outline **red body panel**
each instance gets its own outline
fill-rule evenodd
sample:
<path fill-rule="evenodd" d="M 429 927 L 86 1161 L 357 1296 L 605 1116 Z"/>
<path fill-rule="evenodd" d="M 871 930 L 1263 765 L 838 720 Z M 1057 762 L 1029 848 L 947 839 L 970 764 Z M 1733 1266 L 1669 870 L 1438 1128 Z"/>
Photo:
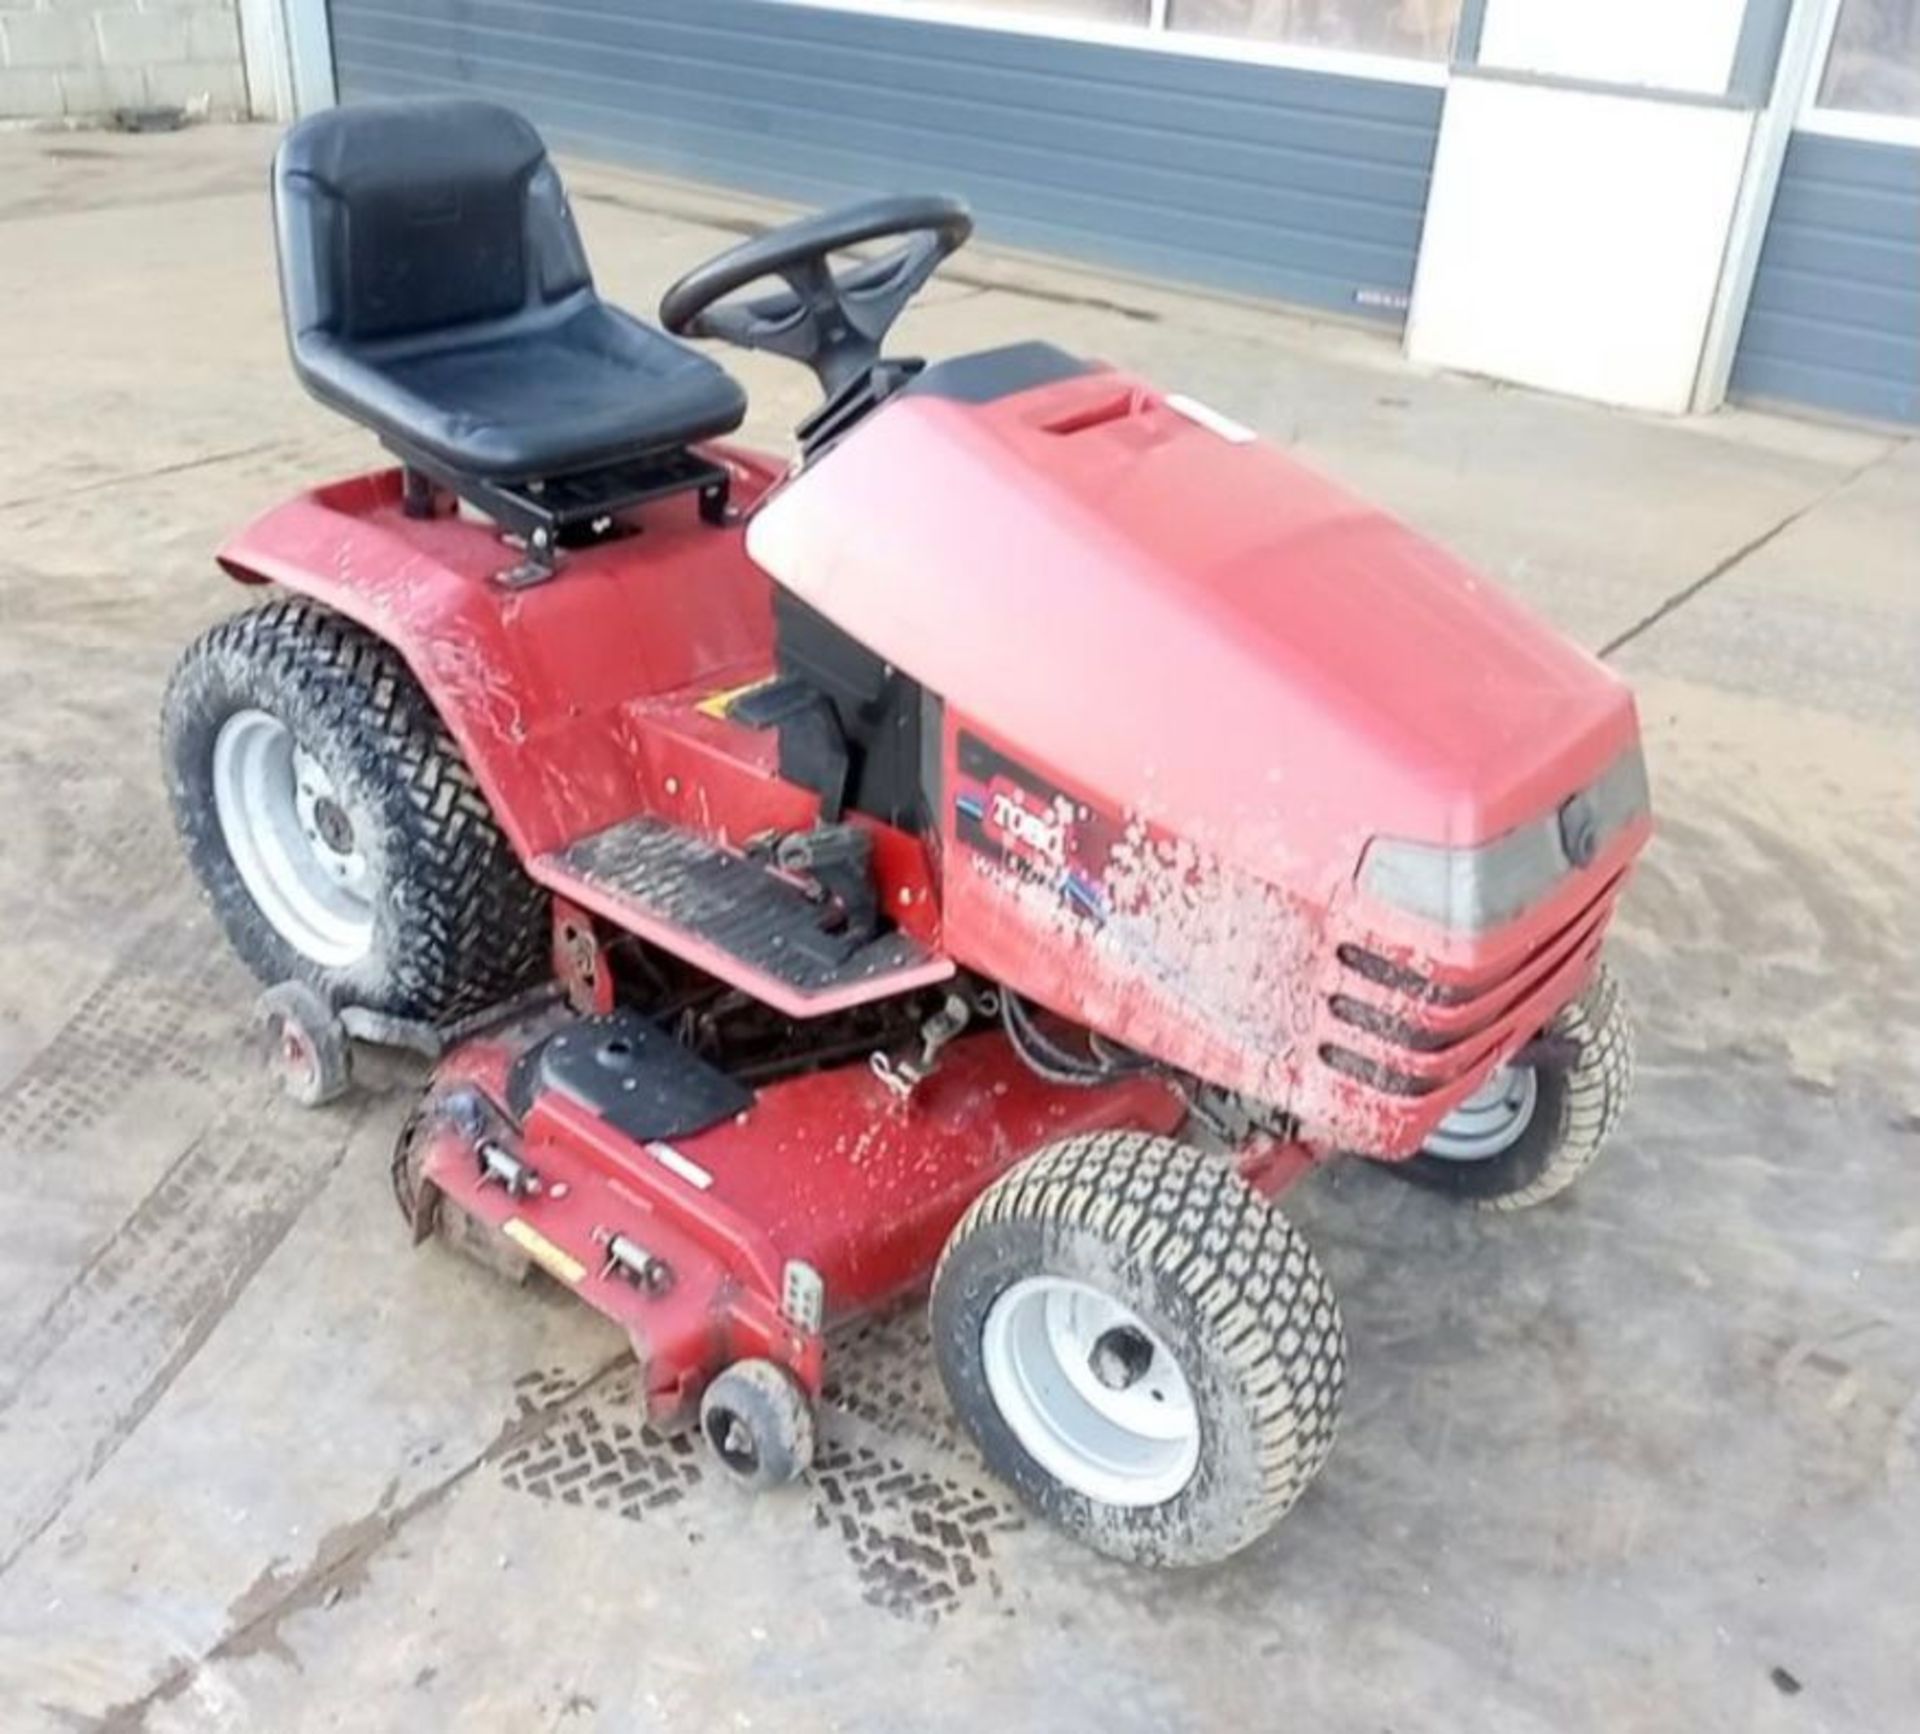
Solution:
<path fill-rule="evenodd" d="M 618 924 L 624 910 L 554 859 L 566 843 L 638 814 L 657 816 L 727 844 L 814 821 L 817 797 L 779 778 L 775 736 L 723 720 L 711 699 L 772 672 L 771 574 L 945 702 L 938 832 L 925 841 L 871 821 L 882 906 L 939 961 L 848 997 L 901 990 L 963 965 L 1172 1066 L 1289 1108 L 1318 1147 L 1410 1154 L 1442 1115 L 1581 990 L 1624 877 L 1649 828 L 1642 816 L 1521 918 L 1480 935 L 1449 934 L 1364 902 L 1356 871 L 1374 836 L 1465 846 L 1550 812 L 1634 743 L 1632 696 L 1610 673 L 1439 549 L 1258 441 L 1230 438 L 1122 375 L 1098 371 L 979 405 L 914 394 L 894 398 L 796 475 L 750 454 L 720 449 L 749 528 L 703 525 L 689 496 L 646 506 L 637 534 L 569 554 L 557 578 L 521 591 L 494 581 L 517 557 L 488 525 L 462 517 L 406 518 L 392 473 L 326 487 L 262 518 L 225 551 L 227 570 L 312 594 L 395 643 L 436 703 L 531 873 L 576 905 Z M 694 935 L 645 926 L 643 935 L 796 1017 L 832 1009 L 735 970 Z"/>
<path fill-rule="evenodd" d="M 967 757 L 1000 747 L 977 724 L 949 715 L 943 860 L 944 943 L 964 964 L 1120 1041 L 1223 1085 L 1288 1107 L 1316 1145 L 1377 1155 L 1413 1154 L 1436 1123 L 1586 986 L 1626 873 L 1650 830 L 1642 817 L 1523 917 L 1487 934 L 1450 937 L 1359 895 L 1350 872 L 1324 905 L 1264 880 L 1146 820 L 1102 808 L 1100 795 L 1058 774 L 1024 766 L 1025 786 L 1051 795 L 1063 842 L 1020 848 L 1021 838 L 970 823 L 968 807 L 980 798 L 1009 803 L 1002 778 L 969 773 Z M 1420 1093 L 1391 1093 L 1325 1063 L 1328 1046 L 1418 1082 Z M 1341 960 L 1354 947 L 1420 978 L 1426 987 L 1387 986 Z M 1335 1001 L 1416 1032 L 1397 1041 L 1335 1015 Z M 1035 838 L 1041 821 L 1017 820 Z"/>
<path fill-rule="evenodd" d="M 567 554 L 563 579 L 516 590 L 496 580 L 522 557 L 492 526 L 460 514 L 413 520 L 403 513 L 398 470 L 326 485 L 264 514 L 223 547 L 220 564 L 242 582 L 272 582 L 326 604 L 394 645 L 421 681 L 533 878 L 611 921 L 623 914 L 552 857 L 569 843 L 641 814 L 664 819 L 732 847 L 761 832 L 804 829 L 816 820 L 818 796 L 778 778 L 776 736 L 726 722 L 709 700 L 773 672 L 771 584 L 747 557 L 738 523 L 716 528 L 701 521 L 691 494 L 649 504 L 634 535 Z M 924 845 L 892 827 L 862 819 L 875 837 L 875 874 L 889 915 L 924 944 L 938 947 L 939 906 Z M 650 938 L 793 1016 L 821 1016 L 872 995 L 856 989 L 799 1001 L 768 978 L 744 974 L 693 935 L 652 929 Z M 773 461 L 733 449 L 708 449 L 730 469 L 735 504 L 751 506 L 779 472 Z M 943 958 L 923 970 L 891 978 L 885 991 L 902 991 L 952 974 Z"/>
<path fill-rule="evenodd" d="M 1227 440 L 1136 381 L 1100 371 L 977 406 L 922 395 L 894 399 L 806 472 L 768 497 L 749 526 L 748 549 L 773 577 L 1041 766 L 1068 772 L 1112 807 L 1164 826 L 1208 852 L 1323 905 L 1349 875 L 1368 836 L 1384 831 L 1435 843 L 1477 843 L 1537 814 L 1606 766 L 1636 733 L 1631 695 L 1616 678 L 1458 560 L 1264 442 Z"/>
<path fill-rule="evenodd" d="M 738 531 L 703 525 L 690 494 L 650 506 L 641 535 L 570 554 L 564 580 L 515 591 L 493 581 L 521 557 L 492 527 L 459 514 L 410 520 L 401 509 L 399 472 L 388 471 L 323 487 L 266 513 L 226 544 L 220 563 L 237 578 L 270 581 L 315 598 L 367 627 L 399 649 L 430 695 L 516 847 L 529 860 L 640 811 L 697 822 L 711 815 L 711 801 L 667 794 L 653 707 L 672 694 L 697 696 L 764 676 L 772 667 L 769 582 L 746 557 Z M 735 798 L 758 782 L 776 801 L 799 794 L 774 781 L 771 737 L 747 737 L 727 757 Z M 736 498 L 755 498 L 775 473 L 765 462 L 728 453 Z"/>
<path fill-rule="evenodd" d="M 1516 922 L 1468 939 L 1362 904 L 1354 884 L 1366 843 L 1381 834 L 1455 845 L 1479 843 L 1545 813 L 1601 773 L 1638 735 L 1631 694 L 1614 676 L 1446 553 L 1263 443 L 1226 437 L 1132 379 L 1100 371 L 978 406 L 918 395 L 894 400 L 799 478 L 770 494 L 749 527 L 749 550 L 777 579 L 946 699 L 942 941 L 957 960 L 1144 1052 L 1291 1109 L 1322 1146 L 1409 1154 L 1453 1105 L 1585 986 L 1625 867 L 1648 835 L 1642 819 Z M 1338 959 L 1358 944 L 1449 990 L 1466 983 L 1481 990 L 1451 1007 L 1358 977 Z M 1323 1060 L 1328 1047 L 1410 1078 L 1424 1094 L 1386 1092 Z M 1412 1048 L 1334 1017 L 1335 996 L 1416 1031 Z"/>
<path fill-rule="evenodd" d="M 821 1380 L 822 1339 L 785 1319 L 779 1306 L 786 1260 L 803 1260 L 824 1279 L 828 1324 L 862 1314 L 923 1285 L 951 1228 L 979 1192 L 1021 1157 L 1064 1136 L 1119 1127 L 1169 1133 L 1185 1118 L 1184 1101 L 1163 1083 L 1144 1077 L 1092 1090 L 1045 1085 L 994 1034 L 960 1040 L 946 1050 L 941 1068 L 901 1103 L 863 1066 L 847 1066 L 764 1086 L 746 1114 L 661 1148 L 636 1144 L 586 1109 L 545 1091 L 517 1136 L 503 1124 L 496 1136 L 542 1176 L 541 1194 L 516 1200 L 496 1184 L 482 1183 L 472 1147 L 449 1122 L 430 1135 L 422 1174 L 467 1212 L 498 1229 L 517 1221 L 515 1236 L 548 1271 L 630 1332 L 644 1375 L 649 1414 L 663 1423 L 683 1416 L 712 1372 L 743 1356 L 767 1356 L 787 1366 L 815 1393 Z M 505 1100 L 505 1075 L 531 1029 L 463 1045 L 435 1074 L 435 1096 L 471 1084 L 496 1103 Z M 596 1231 L 626 1234 L 668 1264 L 673 1282 L 656 1295 L 606 1270 Z"/>

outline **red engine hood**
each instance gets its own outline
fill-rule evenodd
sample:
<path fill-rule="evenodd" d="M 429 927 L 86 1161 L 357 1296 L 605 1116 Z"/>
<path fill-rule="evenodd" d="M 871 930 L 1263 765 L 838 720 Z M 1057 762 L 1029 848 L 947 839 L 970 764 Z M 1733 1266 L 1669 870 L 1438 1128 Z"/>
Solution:
<path fill-rule="evenodd" d="M 1351 873 L 1366 837 L 1379 833 L 1454 844 L 1485 840 L 1538 813 L 1600 771 L 1635 732 L 1631 694 L 1611 674 L 1461 562 L 1267 444 L 1200 418 L 1123 375 L 1102 370 L 982 405 L 909 394 L 885 406 L 847 440 L 768 498 L 749 527 L 749 551 L 774 577 L 856 637 L 1053 770 L 1275 882 L 1322 894 Z"/>

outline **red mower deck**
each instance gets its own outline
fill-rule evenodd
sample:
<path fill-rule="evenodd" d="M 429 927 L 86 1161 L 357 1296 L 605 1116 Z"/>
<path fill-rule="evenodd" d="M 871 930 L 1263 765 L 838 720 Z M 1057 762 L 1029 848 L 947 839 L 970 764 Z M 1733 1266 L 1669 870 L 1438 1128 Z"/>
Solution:
<path fill-rule="evenodd" d="M 817 1397 L 827 1330 L 920 1288 L 949 1233 L 974 1197 L 1022 1158 L 1066 1136 L 1117 1128 L 1170 1133 L 1185 1120 L 1185 1102 L 1162 1082 L 1144 1077 L 1090 1090 L 1051 1086 L 1033 1076 L 997 1034 L 961 1039 L 948 1049 L 939 1072 L 903 1099 L 864 1066 L 817 1073 L 764 1088 L 747 1111 L 696 1134 L 635 1142 L 586 1105 L 547 1090 L 518 1129 L 496 1112 L 517 1047 L 512 1033 L 465 1044 L 437 1074 L 415 1132 L 420 1178 L 446 1199 L 503 1234 L 538 1267 L 629 1331 L 641 1369 L 649 1419 L 664 1427 L 689 1421 L 708 1367 L 754 1356 L 780 1363 Z M 650 1261 L 644 1270 L 621 1264 L 611 1249 L 615 1234 Z M 469 1124 L 456 1110 L 477 1100 L 481 1118 Z M 432 1228 L 431 1201 L 415 1217 L 420 1232 Z"/>

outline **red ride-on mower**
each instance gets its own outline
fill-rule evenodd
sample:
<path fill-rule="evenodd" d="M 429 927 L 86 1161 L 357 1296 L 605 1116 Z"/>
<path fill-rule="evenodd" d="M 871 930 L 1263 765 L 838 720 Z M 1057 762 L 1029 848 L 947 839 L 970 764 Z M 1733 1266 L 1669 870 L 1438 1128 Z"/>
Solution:
<path fill-rule="evenodd" d="M 951 198 L 893 197 L 775 228 L 692 272 L 661 303 L 666 332 L 775 352 L 812 368 L 825 394 L 787 464 L 726 444 L 744 397 L 721 367 L 598 299 L 557 176 L 524 120 L 474 101 L 328 111 L 289 132 L 273 171 L 283 295 L 296 371 L 317 396 L 376 431 L 398 466 L 320 487 L 254 522 L 219 557 L 230 577 L 277 591 L 191 648 L 165 701 L 166 772 L 185 847 L 234 946 L 259 975 L 281 1075 L 307 1101 L 343 1088 L 352 1040 L 413 1044 L 437 1062 L 394 1158 L 397 1189 L 414 1236 L 445 1235 L 520 1275 L 537 1266 L 631 1334 L 651 1423 L 694 1421 L 741 1480 L 772 1484 L 806 1470 L 828 1328 L 927 1285 L 941 1376 L 985 1459 L 1040 1511 L 1103 1552 L 1165 1564 L 1214 1560 L 1252 1541 L 1292 1504 L 1331 1448 L 1344 1371 L 1342 1328 L 1325 1276 L 1272 1197 L 1316 1161 L 1356 1153 L 1455 1197 L 1507 1209 L 1554 1195 L 1592 1161 L 1625 1100 L 1630 1036 L 1600 945 L 1650 818 L 1633 704 L 1621 684 L 1461 565 L 1205 407 L 1036 342 L 926 364 L 882 355 L 887 328 L 971 225 Z"/>

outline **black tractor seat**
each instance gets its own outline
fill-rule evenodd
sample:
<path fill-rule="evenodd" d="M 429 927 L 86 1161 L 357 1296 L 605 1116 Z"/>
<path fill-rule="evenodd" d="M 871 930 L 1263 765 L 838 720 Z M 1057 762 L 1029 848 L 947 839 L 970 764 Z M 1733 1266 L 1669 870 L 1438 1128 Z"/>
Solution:
<path fill-rule="evenodd" d="M 457 332 L 351 346 L 320 338 L 303 355 L 302 375 L 315 395 L 403 445 L 475 476 L 519 482 L 587 469 L 728 432 L 738 426 L 745 410 L 742 391 L 720 367 L 602 301 L 588 289 L 560 304 Z"/>
<path fill-rule="evenodd" d="M 283 303 L 296 373 L 313 395 L 371 428 L 410 465 L 510 520 L 515 502 L 554 492 L 594 504 L 599 493 L 585 478 L 606 474 L 611 494 L 645 498 L 644 477 L 679 475 L 683 486 L 700 486 L 706 468 L 685 458 L 686 444 L 736 429 L 745 414 L 745 393 L 722 367 L 599 298 L 558 176 L 534 127 L 509 108 L 450 97 L 348 106 L 316 113 L 290 129 L 276 155 L 273 182 Z"/>

